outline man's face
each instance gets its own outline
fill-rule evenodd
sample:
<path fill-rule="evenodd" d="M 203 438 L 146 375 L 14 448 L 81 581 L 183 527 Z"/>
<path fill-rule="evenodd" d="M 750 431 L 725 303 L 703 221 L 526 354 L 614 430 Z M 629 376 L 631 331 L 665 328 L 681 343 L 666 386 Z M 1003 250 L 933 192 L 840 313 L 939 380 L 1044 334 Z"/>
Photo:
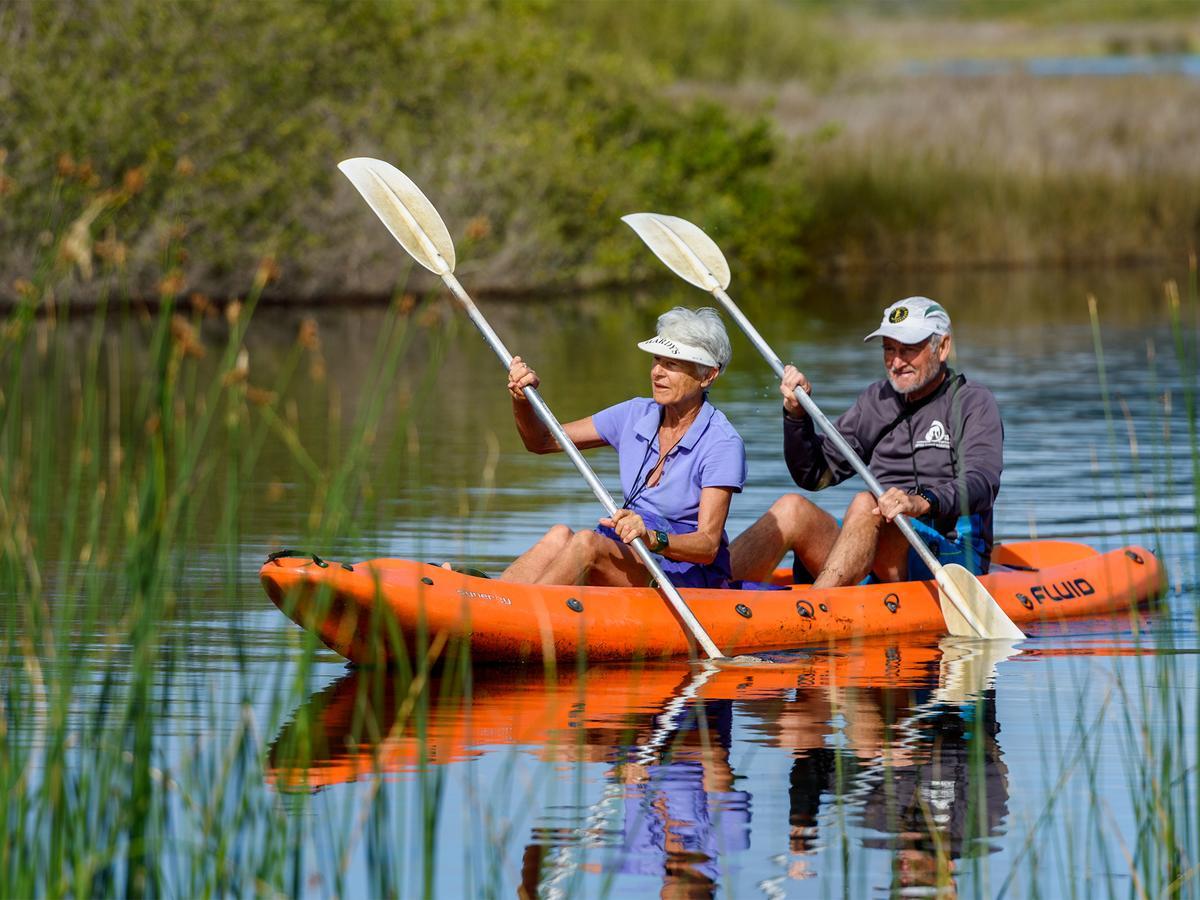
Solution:
<path fill-rule="evenodd" d="M 944 335 L 936 352 L 931 349 L 931 338 L 916 344 L 906 344 L 891 338 L 882 338 L 885 370 L 890 383 L 897 392 L 911 399 L 919 399 L 935 380 L 949 355 L 951 339 L 950 335 Z"/>

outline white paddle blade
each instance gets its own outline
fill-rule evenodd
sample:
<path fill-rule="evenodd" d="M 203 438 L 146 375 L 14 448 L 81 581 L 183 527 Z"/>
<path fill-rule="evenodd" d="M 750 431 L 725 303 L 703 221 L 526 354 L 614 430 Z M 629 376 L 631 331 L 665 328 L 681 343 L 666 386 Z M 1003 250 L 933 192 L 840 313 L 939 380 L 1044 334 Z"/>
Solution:
<path fill-rule="evenodd" d="M 365 157 L 343 160 L 337 167 L 346 175 L 396 239 L 418 263 L 438 275 L 454 272 L 455 260 L 454 247 L 446 226 L 435 208 L 411 179 L 393 166 L 380 160 Z"/>
<path fill-rule="evenodd" d="M 963 640 L 954 636 L 941 640 L 942 658 L 939 665 L 938 687 L 933 695 L 937 701 L 960 706 L 977 701 L 982 693 L 992 686 L 996 675 L 996 665 L 1018 652 L 1011 641 L 993 641 Z"/>
<path fill-rule="evenodd" d="M 723 291 L 730 283 L 730 269 L 720 249 L 701 229 L 686 220 L 673 216 L 651 213 L 637 213 L 623 216 L 622 220 L 636 232 L 661 261 L 677 275 L 693 285 L 709 292 L 719 288 Z"/>
<path fill-rule="evenodd" d="M 955 636 L 988 639 L 1019 640 L 1025 637 L 1024 633 L 1015 625 L 973 573 L 958 564 L 949 564 L 942 567 L 937 580 L 939 591 L 939 600 L 949 633 Z"/>

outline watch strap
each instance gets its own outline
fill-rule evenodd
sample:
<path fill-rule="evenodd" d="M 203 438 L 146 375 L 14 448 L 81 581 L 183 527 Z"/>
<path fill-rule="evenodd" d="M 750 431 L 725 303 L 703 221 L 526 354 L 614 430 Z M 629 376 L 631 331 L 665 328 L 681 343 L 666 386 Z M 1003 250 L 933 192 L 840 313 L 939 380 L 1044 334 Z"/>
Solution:
<path fill-rule="evenodd" d="M 939 504 L 936 496 L 928 487 L 921 487 L 915 491 L 916 495 L 922 497 L 929 504 L 930 509 L 927 515 L 932 516 L 936 516 L 939 511 Z"/>

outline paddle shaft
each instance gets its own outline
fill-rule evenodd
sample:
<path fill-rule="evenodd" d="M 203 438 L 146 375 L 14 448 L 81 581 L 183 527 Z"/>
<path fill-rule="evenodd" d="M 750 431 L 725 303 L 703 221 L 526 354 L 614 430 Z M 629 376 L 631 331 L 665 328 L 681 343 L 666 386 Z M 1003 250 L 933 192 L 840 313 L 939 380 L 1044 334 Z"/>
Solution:
<path fill-rule="evenodd" d="M 794 394 L 804 410 L 859 475 L 876 498 L 880 498 L 885 491 L 863 461 L 833 424 L 804 390 L 797 385 Z M 781 380 L 784 374 L 784 365 L 754 326 L 715 280 L 708 288 L 734 319 Z M 892 520 L 941 585 L 949 580 L 944 575 L 942 565 L 913 528 L 906 515 L 898 515 Z M 956 590 L 945 590 L 946 594 L 960 614 L 977 633 L 984 634 L 985 629 L 968 605 L 959 601 Z"/>
<path fill-rule="evenodd" d="M 536 414 L 571 460 L 609 516 L 613 515 L 619 508 L 535 388 L 526 386 L 523 392 Z M 635 553 L 654 578 L 676 612 L 705 652 L 712 659 L 723 658 L 722 654 L 671 582 L 653 555 L 640 538 L 633 541 L 631 545 Z M 513 357 L 453 274 L 447 270 L 438 273 L 502 363 L 506 371 L 511 367 Z"/>

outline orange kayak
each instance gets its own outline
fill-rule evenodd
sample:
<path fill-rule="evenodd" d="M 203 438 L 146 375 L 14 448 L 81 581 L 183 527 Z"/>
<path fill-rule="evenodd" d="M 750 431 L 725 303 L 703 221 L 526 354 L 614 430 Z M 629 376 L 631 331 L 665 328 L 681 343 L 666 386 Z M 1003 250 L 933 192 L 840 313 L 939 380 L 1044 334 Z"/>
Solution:
<path fill-rule="evenodd" d="M 411 661 L 449 643 L 463 645 L 474 662 L 587 659 L 596 661 L 666 658 L 689 655 L 689 637 L 663 596 L 655 589 L 505 583 L 403 559 L 379 559 L 352 564 L 290 556 L 268 560 L 259 575 L 271 600 L 288 616 L 342 656 L 356 663 Z M 807 585 L 789 585 L 790 571 L 776 572 L 777 590 L 683 589 L 682 595 L 707 632 L 726 655 L 841 641 L 874 635 L 945 632 L 935 584 L 931 581 L 863 585 L 819 590 Z M 1165 587 L 1161 563 L 1146 549 L 1132 546 L 1101 554 L 1085 544 L 1062 541 L 1029 541 L 996 545 L 991 572 L 979 580 L 1016 624 L 1078 616 L 1097 616 L 1131 608 L 1157 595 Z"/>

